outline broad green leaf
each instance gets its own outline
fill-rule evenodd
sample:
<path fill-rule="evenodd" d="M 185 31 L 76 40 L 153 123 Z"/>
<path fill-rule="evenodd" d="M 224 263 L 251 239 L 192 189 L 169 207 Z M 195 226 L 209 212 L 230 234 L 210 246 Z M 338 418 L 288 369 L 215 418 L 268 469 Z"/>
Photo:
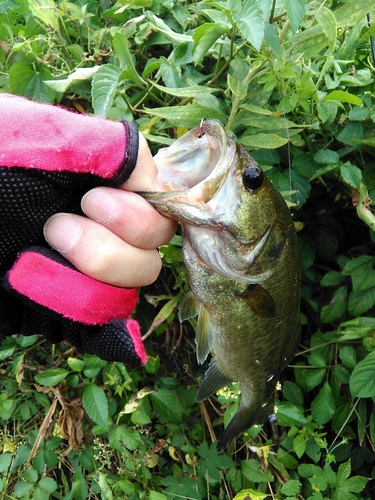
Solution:
<path fill-rule="evenodd" d="M 198 469 L 201 477 L 205 477 L 211 484 L 217 484 L 220 480 L 220 471 L 223 469 L 228 469 L 234 466 L 235 464 L 231 458 L 226 455 L 220 454 L 217 453 L 216 444 L 212 444 L 210 448 L 205 440 L 199 447 L 198 452 L 201 458 L 198 464 Z"/>
<path fill-rule="evenodd" d="M 354 369 L 357 364 L 357 358 L 355 349 L 353 347 L 346 345 L 340 347 L 339 352 L 339 356 L 342 361 L 345 365 L 347 367 L 350 369 Z"/>
<path fill-rule="evenodd" d="M 205 96 L 211 93 L 221 91 L 217 88 L 212 88 L 195 85 L 189 87 L 175 88 L 170 88 L 153 83 L 153 86 L 157 88 L 164 93 L 179 97 L 184 97 L 182 98 L 188 97 Z"/>
<path fill-rule="evenodd" d="M 346 285 L 340 287 L 335 291 L 331 300 L 328 305 L 323 306 L 320 317 L 323 323 L 331 323 L 335 321 L 341 317 L 345 312 L 347 307 L 348 291 Z"/>
<path fill-rule="evenodd" d="M 95 475 L 95 479 L 99 486 L 101 491 L 102 497 L 106 499 L 107 500 L 113 500 L 113 496 L 111 487 L 108 482 L 107 479 L 107 475 L 100 471 L 97 471 Z"/>
<path fill-rule="evenodd" d="M 323 101 L 339 101 L 348 103 L 360 106 L 362 105 L 362 100 L 357 96 L 346 91 L 340 90 L 335 90 L 327 94 L 323 99 Z"/>
<path fill-rule="evenodd" d="M 304 400 L 302 392 L 299 386 L 293 382 L 289 381 L 285 381 L 282 388 L 282 391 L 285 399 L 290 402 L 297 406 L 303 407 L 303 402 Z"/>
<path fill-rule="evenodd" d="M 172 42 L 172 43 L 177 45 L 184 42 L 190 42 L 194 40 L 191 35 L 180 34 L 172 30 L 163 20 L 159 18 L 150 11 L 146 11 L 144 14 L 146 19 L 156 30 L 161 32 L 164 36 Z"/>
<path fill-rule="evenodd" d="M 197 27 L 193 35 L 194 43 L 193 52 L 195 65 L 207 54 L 209 50 L 216 41 L 224 34 L 228 31 L 228 27 L 226 26 L 214 23 L 206 23 L 198 27 Z"/>
<path fill-rule="evenodd" d="M 96 72 L 99 70 L 100 66 L 95 66 L 91 68 L 78 68 L 65 79 L 59 80 L 46 80 L 45 84 L 57 92 L 65 93 L 71 86 L 83 81 L 91 80 Z"/>
<path fill-rule="evenodd" d="M 83 406 L 91 420 L 92 420 L 101 427 L 106 430 L 108 429 L 108 401 L 106 396 L 104 392 L 101 388 L 94 384 L 89 384 L 84 387 L 82 394 L 82 402 Z"/>
<path fill-rule="evenodd" d="M 340 159 L 338 153 L 329 149 L 325 149 L 317 152 L 313 157 L 314 161 L 320 164 L 336 164 L 338 163 Z"/>
<path fill-rule="evenodd" d="M 55 29 L 57 32 L 59 29 L 59 16 L 56 4 L 55 4 L 54 0 L 29 0 L 28 5 L 33 15 L 39 19 L 43 22 L 49 27 Z"/>
<path fill-rule="evenodd" d="M 85 476 L 84 476 L 80 467 L 76 469 L 72 478 L 71 487 L 71 492 L 72 490 L 74 500 L 87 500 L 88 496 L 88 487 Z"/>
<path fill-rule="evenodd" d="M 27 480 L 28 482 L 35 483 L 38 479 L 38 474 L 37 470 L 33 469 L 27 469 L 29 470 L 25 470 L 23 474 L 23 478 Z"/>
<path fill-rule="evenodd" d="M 296 34 L 292 40 L 293 44 L 290 49 L 292 55 L 299 54 L 307 60 L 316 56 L 329 45 L 329 40 L 320 25 L 314 26 L 310 29 Z"/>
<path fill-rule="evenodd" d="M 57 488 L 58 486 L 56 482 L 53 478 L 49 477 L 45 476 L 47 477 L 43 477 L 39 482 L 39 486 L 47 493 L 50 494 L 54 492 Z"/>
<path fill-rule="evenodd" d="M 333 399 L 332 390 L 329 384 L 325 383 L 316 398 L 312 401 L 311 406 L 312 416 L 314 420 L 318 425 L 322 425 L 328 422 L 334 413 L 335 411 L 335 404 Z"/>
<path fill-rule="evenodd" d="M 367 0 L 356 0 L 354 1 L 350 1 L 342 5 L 337 9 L 334 12 L 338 28 L 345 28 L 356 25 L 358 23 L 363 20 L 371 9 L 371 3 Z"/>
<path fill-rule="evenodd" d="M 330 271 L 324 275 L 320 282 L 321 287 L 330 286 L 336 286 L 340 285 L 343 280 L 345 279 L 341 273 L 337 271 Z"/>
<path fill-rule="evenodd" d="M 287 12 L 287 16 L 290 22 L 292 33 L 296 33 L 304 16 L 307 2 L 307 0 L 285 0 L 285 5 Z"/>
<path fill-rule="evenodd" d="M 16 483 L 14 488 L 14 492 L 17 498 L 21 498 L 26 496 L 25 495 L 35 486 L 33 484 L 25 481 L 20 481 Z"/>
<path fill-rule="evenodd" d="M 40 385 L 53 387 L 57 385 L 63 381 L 70 372 L 68 370 L 61 368 L 55 369 L 49 369 L 42 372 L 36 375 L 35 379 Z"/>
<path fill-rule="evenodd" d="M 317 16 L 317 20 L 319 24 L 322 28 L 329 41 L 331 42 L 330 53 L 334 47 L 336 41 L 337 31 L 336 19 L 331 10 L 325 7 L 321 8 L 323 9 L 319 9 Z M 331 61 L 327 61 L 327 69 L 329 66 Z"/>
<path fill-rule="evenodd" d="M 270 471 L 265 471 L 261 470 L 261 465 L 259 461 L 255 459 L 251 459 L 247 460 L 243 460 L 241 463 L 241 468 L 244 476 L 253 482 L 259 483 L 264 482 L 273 481 L 274 478 Z"/>
<path fill-rule="evenodd" d="M 129 49 L 128 43 L 128 38 L 125 34 L 121 33 L 116 33 L 113 39 L 113 47 L 119 60 L 120 68 L 127 71 L 127 77 L 135 82 L 142 87 L 146 86 L 146 82 L 141 78 L 136 69 L 131 55 Z"/>
<path fill-rule="evenodd" d="M 113 104 L 114 97 L 118 84 L 121 71 L 119 68 L 111 64 L 104 64 L 95 73 L 92 80 L 92 102 L 95 114 L 100 115 L 105 118 L 108 116 L 109 111 Z"/>
<path fill-rule="evenodd" d="M 175 391 L 167 389 L 160 389 L 151 394 L 151 399 L 155 408 L 162 418 L 162 419 L 166 419 L 172 422 L 180 422 L 181 419 L 182 409 L 177 397 Z"/>
<path fill-rule="evenodd" d="M 241 100 L 243 100 L 247 97 L 248 84 L 242 80 L 243 81 L 240 81 L 236 79 L 229 74 L 228 74 L 227 78 L 228 86 L 231 91 L 235 96 Z"/>
<path fill-rule="evenodd" d="M 361 398 L 374 397 L 375 395 L 375 350 L 367 355 L 365 359 L 358 363 L 354 369 L 351 375 L 349 385 L 351 394 L 353 398 L 357 397 Z"/>
<path fill-rule="evenodd" d="M 0 471 L 1 473 L 6 471 L 9 467 L 11 463 L 12 459 L 12 454 L 8 453 L 2 453 L 0 456 Z"/>
<path fill-rule="evenodd" d="M 304 425 L 308 422 L 305 417 L 301 408 L 296 406 L 291 403 L 285 402 L 281 402 L 277 404 L 277 409 L 276 413 L 278 420 L 279 425 L 287 426 L 298 425 Z"/>
<path fill-rule="evenodd" d="M 190 128 L 192 128 L 199 124 L 202 119 L 215 119 L 224 123 L 225 123 L 227 119 L 226 115 L 213 109 L 202 106 L 198 104 L 190 104 L 192 105 L 180 106 L 174 106 L 149 109 L 145 108 L 145 112 L 153 116 L 158 116 L 167 120 L 175 126 L 180 126 Z"/>
<path fill-rule="evenodd" d="M 243 35 L 255 49 L 259 51 L 264 37 L 265 25 L 265 20 L 259 8 L 258 3 L 254 0 L 243 0 L 242 5 L 241 13 L 235 12 L 233 14 L 233 18 Z"/>
<path fill-rule="evenodd" d="M 361 316 L 363 317 L 356 318 L 340 324 L 338 332 L 342 338 L 343 341 L 356 339 L 365 337 L 371 334 L 375 329 L 375 318 L 371 317 L 365 317 Z"/>
<path fill-rule="evenodd" d="M 167 495 L 168 500 L 176 500 L 183 499 L 196 500 L 200 500 L 203 498 L 198 491 L 198 479 L 191 477 L 185 477 L 182 475 L 174 476 L 170 475 L 163 478 L 161 482 L 166 487 L 164 491 Z"/>
<path fill-rule="evenodd" d="M 281 491 L 285 496 L 291 496 L 289 497 L 295 496 L 299 494 L 302 486 L 300 482 L 301 481 L 299 481 L 295 479 L 290 479 L 282 486 Z"/>
<path fill-rule="evenodd" d="M 153 490 L 149 490 L 149 500 L 168 500 L 166 496 L 163 493 L 157 492 Z"/>
<path fill-rule="evenodd" d="M 0 350 L 0 361 L 2 361 L 8 358 L 13 354 L 15 347 L 13 346 L 14 347 L 5 348 Z"/>
<path fill-rule="evenodd" d="M 361 170 L 357 167 L 349 163 L 341 166 L 340 169 L 341 174 L 344 181 L 351 186 L 356 189 L 358 189 L 360 184 L 362 180 L 362 174 Z"/>
<path fill-rule="evenodd" d="M 326 368 L 305 368 L 303 364 L 295 370 L 297 383 L 304 391 L 309 392 L 320 384 L 323 380 L 326 373 Z"/>
<path fill-rule="evenodd" d="M 352 291 L 349 296 L 348 309 L 349 313 L 353 316 L 359 316 L 366 312 L 370 309 L 375 305 L 375 286 L 367 289 L 357 292 Z"/>
<path fill-rule="evenodd" d="M 250 148 L 257 148 L 272 149 L 281 147 L 288 143 L 289 139 L 286 137 L 282 137 L 274 133 L 260 133 L 256 134 L 248 135 L 241 137 L 240 142 L 244 145 Z"/>
<path fill-rule="evenodd" d="M 112 430 L 109 435 L 109 441 L 112 447 L 116 450 L 120 451 L 124 446 L 130 450 L 135 450 L 140 447 L 143 443 L 142 439 L 138 432 L 132 429 L 129 429 L 123 426 L 119 425 Z"/>

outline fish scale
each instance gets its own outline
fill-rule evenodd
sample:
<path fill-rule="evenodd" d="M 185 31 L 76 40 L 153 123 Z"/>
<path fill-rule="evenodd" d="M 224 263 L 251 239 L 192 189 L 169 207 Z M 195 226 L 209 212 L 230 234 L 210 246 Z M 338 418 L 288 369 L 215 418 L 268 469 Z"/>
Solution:
<path fill-rule="evenodd" d="M 171 190 L 163 193 L 141 193 L 159 212 L 181 222 L 183 230 L 183 257 L 186 268 L 190 290 L 179 306 L 179 317 L 182 321 L 198 315 L 196 338 L 198 363 L 203 363 L 211 351 L 215 355 L 198 390 L 197 401 L 204 400 L 233 381 L 240 382 L 241 402 L 239 409 L 220 438 L 217 447 L 219 451 L 228 446 L 231 441 L 254 424 L 261 424 L 268 420 L 275 424 L 274 407 L 276 385 L 282 370 L 292 359 L 299 341 L 300 265 L 297 241 L 293 222 L 285 201 L 243 146 L 227 136 L 221 124 L 215 121 L 202 121 L 200 125 L 185 134 L 168 148 L 163 148 L 154 158 L 162 176 L 167 180 Z"/>

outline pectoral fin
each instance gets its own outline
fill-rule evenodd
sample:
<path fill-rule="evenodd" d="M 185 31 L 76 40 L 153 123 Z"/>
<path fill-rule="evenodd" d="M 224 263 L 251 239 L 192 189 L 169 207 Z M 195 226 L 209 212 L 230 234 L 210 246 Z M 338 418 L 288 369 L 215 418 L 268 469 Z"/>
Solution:
<path fill-rule="evenodd" d="M 179 321 L 182 322 L 188 319 L 195 317 L 199 314 L 200 307 L 200 303 L 194 296 L 190 290 L 184 296 L 179 304 L 178 316 L 179 314 Z"/>
<path fill-rule="evenodd" d="M 258 284 L 250 284 L 247 288 L 245 292 L 237 295 L 246 302 L 254 314 L 259 317 L 266 318 L 275 316 L 276 312 L 276 305 L 270 293 Z"/>
<path fill-rule="evenodd" d="M 207 357 L 210 351 L 212 344 L 212 334 L 210 321 L 209 314 L 205 307 L 204 308 L 201 304 L 198 318 L 196 336 L 195 342 L 197 347 L 196 352 L 197 360 L 199 364 L 203 364 Z"/>
<path fill-rule="evenodd" d="M 198 390 L 196 400 L 197 402 L 202 401 L 214 394 L 224 387 L 231 383 L 233 381 L 231 378 L 224 374 L 216 361 L 216 358 L 214 358 L 206 372 L 205 377 Z"/>

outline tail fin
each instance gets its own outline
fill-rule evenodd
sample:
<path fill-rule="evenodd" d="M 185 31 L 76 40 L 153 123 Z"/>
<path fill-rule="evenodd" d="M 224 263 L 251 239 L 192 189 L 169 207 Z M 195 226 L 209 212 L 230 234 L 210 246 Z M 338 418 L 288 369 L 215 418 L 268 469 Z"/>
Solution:
<path fill-rule="evenodd" d="M 238 436 L 255 424 L 263 424 L 268 418 L 271 423 L 275 424 L 277 420 L 276 416 L 272 413 L 274 406 L 273 401 L 262 408 L 257 407 L 254 412 L 254 408 L 244 407 L 240 407 L 228 425 L 223 434 L 220 438 L 217 445 L 217 451 L 219 452 L 223 450 Z"/>

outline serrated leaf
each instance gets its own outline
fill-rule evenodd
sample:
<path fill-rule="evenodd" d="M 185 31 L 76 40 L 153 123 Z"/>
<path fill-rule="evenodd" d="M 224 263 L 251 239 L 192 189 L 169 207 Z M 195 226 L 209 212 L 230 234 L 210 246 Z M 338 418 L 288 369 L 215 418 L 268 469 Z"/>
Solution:
<path fill-rule="evenodd" d="M 36 375 L 35 379 L 40 385 L 52 387 L 62 382 L 70 372 L 68 370 L 61 368 L 55 369 L 49 369 Z"/>
<path fill-rule="evenodd" d="M 349 296 L 348 309 L 349 313 L 353 316 L 359 316 L 366 312 L 374 306 L 375 302 L 375 286 L 370 288 L 357 292 L 352 291 Z"/>
<path fill-rule="evenodd" d="M 284 425 L 288 426 L 295 425 L 304 425 L 308 422 L 305 417 L 301 408 L 296 406 L 291 403 L 284 402 L 280 402 L 277 406 L 276 414 L 280 425 Z"/>
<path fill-rule="evenodd" d="M 335 411 L 335 406 L 332 393 L 332 389 L 328 383 L 325 383 L 319 392 L 317 396 L 311 404 L 312 415 L 314 420 L 318 425 L 322 425 L 328 422 L 334 413 Z"/>
<path fill-rule="evenodd" d="M 124 446 L 130 450 L 134 450 L 140 447 L 143 443 L 143 442 L 138 432 L 132 429 L 129 429 L 123 426 L 118 426 L 111 431 L 109 435 L 109 441 L 112 447 L 120 452 Z"/>
<path fill-rule="evenodd" d="M 82 402 L 83 406 L 91 420 L 92 420 L 101 427 L 106 430 L 108 430 L 108 401 L 106 396 L 104 392 L 101 388 L 94 384 L 89 384 L 84 387 L 82 395 Z"/>
<path fill-rule="evenodd" d="M 290 22 L 293 35 L 296 33 L 301 22 L 304 16 L 307 2 L 307 0 L 285 0 L 285 5 L 287 12 L 287 16 Z"/>
<path fill-rule="evenodd" d="M 20 481 L 18 482 L 17 482 L 14 488 L 14 492 L 17 498 L 21 498 L 25 496 L 33 487 L 34 485 L 31 483 L 24 481 Z"/>
<path fill-rule="evenodd" d="M 375 396 L 375 351 L 369 353 L 366 358 L 356 365 L 351 375 L 349 385 L 351 394 L 353 398 L 356 397 L 363 398 Z"/>
<path fill-rule="evenodd" d="M 173 422 L 178 422 L 181 420 L 181 416 L 182 410 L 176 395 L 173 390 L 165 389 L 159 389 L 159 390 L 151 394 L 151 399 L 156 409 L 160 414 L 164 418 Z"/>
<path fill-rule="evenodd" d="M 320 316 L 323 323 L 331 323 L 335 321 L 341 317 L 345 313 L 347 306 L 348 293 L 347 286 L 345 285 L 340 287 L 334 292 L 333 296 L 328 305 L 323 306 Z"/>
<path fill-rule="evenodd" d="M 47 477 L 43 477 L 39 482 L 39 486 L 47 493 L 50 494 L 57 490 L 57 484 L 55 480 L 53 478 L 49 477 L 45 476 Z"/>
<path fill-rule="evenodd" d="M 337 152 L 328 149 L 324 149 L 317 152 L 313 157 L 314 161 L 321 164 L 337 164 L 339 161 L 339 156 Z"/>
<path fill-rule="evenodd" d="M 105 64 L 100 67 L 93 76 L 92 83 L 92 102 L 95 114 L 99 115 L 105 118 L 108 116 L 109 111 L 113 104 L 114 97 L 118 84 L 121 71 L 119 68 L 111 64 Z"/>

